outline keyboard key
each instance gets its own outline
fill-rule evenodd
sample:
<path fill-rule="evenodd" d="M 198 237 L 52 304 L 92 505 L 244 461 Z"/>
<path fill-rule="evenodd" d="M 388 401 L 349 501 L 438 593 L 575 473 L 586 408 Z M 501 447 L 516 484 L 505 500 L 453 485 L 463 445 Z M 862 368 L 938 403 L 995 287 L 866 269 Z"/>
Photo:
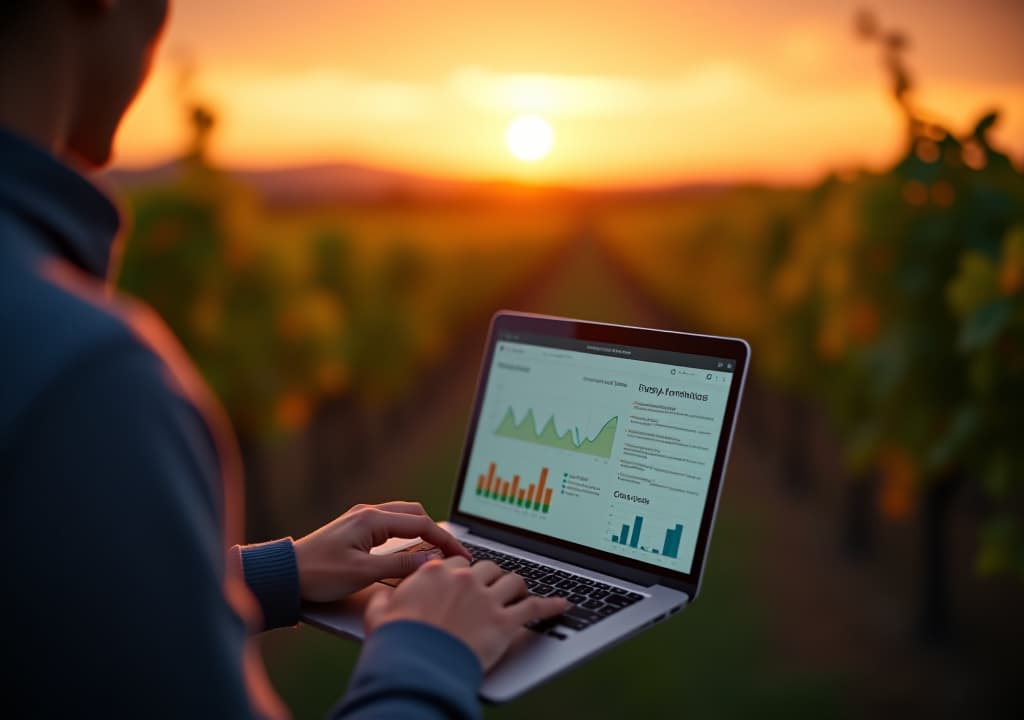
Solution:
<path fill-rule="evenodd" d="M 609 593 L 605 590 L 595 587 L 595 589 L 590 592 L 589 596 L 594 599 L 599 600 L 606 597 Z"/>
<path fill-rule="evenodd" d="M 558 620 L 558 624 L 564 625 L 564 626 L 574 630 L 582 630 L 589 626 L 588 622 L 573 617 L 561 616 Z"/>
<path fill-rule="evenodd" d="M 563 614 L 563 617 L 570 616 L 580 620 L 583 620 L 587 622 L 592 622 L 598 617 L 592 610 L 586 609 L 579 606 L 573 606 Z"/>
<path fill-rule="evenodd" d="M 559 623 L 559 618 L 550 618 L 527 624 L 527 627 L 531 630 L 543 634 L 555 628 Z"/>
<path fill-rule="evenodd" d="M 605 604 L 598 600 L 586 600 L 580 604 L 582 608 L 593 610 L 599 609 Z"/>
<path fill-rule="evenodd" d="M 583 603 L 587 600 L 586 596 L 576 593 L 568 595 L 567 599 L 570 603 L 577 604 Z"/>
<path fill-rule="evenodd" d="M 582 630 L 601 619 L 601 616 L 579 607 L 574 607 L 558 618 L 558 623 L 575 630 Z"/>
<path fill-rule="evenodd" d="M 557 583 L 556 587 L 563 589 L 571 590 L 577 586 L 577 583 L 572 580 L 566 579 Z"/>

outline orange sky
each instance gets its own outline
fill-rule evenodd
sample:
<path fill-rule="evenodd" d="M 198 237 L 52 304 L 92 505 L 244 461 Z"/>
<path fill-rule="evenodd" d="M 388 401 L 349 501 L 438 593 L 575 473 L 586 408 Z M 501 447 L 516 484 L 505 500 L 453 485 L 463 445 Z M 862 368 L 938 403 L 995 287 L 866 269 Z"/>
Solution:
<path fill-rule="evenodd" d="M 877 50 L 856 40 L 851 21 L 858 3 L 793 0 L 708 3 L 688 0 L 345 0 L 177 0 L 152 78 L 128 118 L 117 145 L 120 165 L 145 165 L 174 157 L 186 140 L 178 69 L 187 62 L 195 67 L 191 92 L 215 106 L 220 122 L 212 145 L 215 161 L 238 168 L 350 161 L 433 174 L 475 178 L 511 178 L 596 185 L 748 179 L 807 181 L 834 167 L 879 166 L 892 159 L 901 139 L 900 120 L 887 96 Z M 918 79 L 918 103 L 961 130 L 981 112 L 996 105 L 1005 112 L 996 138 L 1024 160 L 1024 4 L 1010 0 L 903 0 L 885 4 L 882 23 L 906 29 L 912 39 L 909 61 Z M 553 152 L 530 166 L 514 159 L 504 147 L 504 131 L 511 118 L 527 111 L 548 118 L 557 136 Z"/>

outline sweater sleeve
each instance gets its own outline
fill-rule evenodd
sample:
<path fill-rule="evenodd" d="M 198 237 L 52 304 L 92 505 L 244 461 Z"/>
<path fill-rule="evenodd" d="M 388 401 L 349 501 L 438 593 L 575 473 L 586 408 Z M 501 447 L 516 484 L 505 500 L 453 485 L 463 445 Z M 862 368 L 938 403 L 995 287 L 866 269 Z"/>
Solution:
<path fill-rule="evenodd" d="M 264 630 L 296 625 L 299 618 L 300 597 L 297 562 L 292 538 L 285 538 L 280 540 L 253 545 L 232 548 L 232 553 L 239 552 L 243 575 L 247 586 L 256 599 L 262 612 Z"/>
<path fill-rule="evenodd" d="M 349 691 L 330 716 L 336 720 L 368 720 L 372 718 L 402 718 L 406 720 L 438 720 L 448 718 L 475 720 L 481 716 L 477 695 L 483 674 L 479 661 L 466 645 L 448 633 L 427 624 L 409 621 L 396 621 L 380 627 L 366 639 L 363 650 L 350 682 Z"/>

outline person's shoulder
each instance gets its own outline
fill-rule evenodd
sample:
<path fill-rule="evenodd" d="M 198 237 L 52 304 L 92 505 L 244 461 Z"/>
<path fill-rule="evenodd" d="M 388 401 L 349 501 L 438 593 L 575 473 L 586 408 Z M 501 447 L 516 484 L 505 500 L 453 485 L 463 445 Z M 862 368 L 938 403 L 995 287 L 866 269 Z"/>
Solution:
<path fill-rule="evenodd" d="M 64 261 L 50 258 L 25 271 L 10 275 L 0 291 L 0 345 L 13 349 L 0 358 L 0 381 L 6 401 L 0 413 L 0 435 L 4 434 L 57 379 L 77 373 L 100 354 L 108 358 L 129 356 L 136 370 L 160 380 L 160 385 L 197 404 L 204 391 L 201 381 L 171 332 L 154 312 L 142 303 L 110 292 L 106 285 Z"/>
<path fill-rule="evenodd" d="M 91 424 L 107 431 L 102 441 L 116 441 L 139 450 L 147 445 L 171 447 L 192 470 L 194 477 L 210 481 L 200 485 L 214 506 L 221 506 L 221 490 L 230 500 L 240 493 L 241 463 L 227 417 L 171 331 L 154 311 L 141 302 L 112 292 L 106 284 L 63 261 L 50 259 L 26 272 L 13 273 L 0 266 L 0 346 L 17 348 L 0 358 L 0 467 L 27 441 L 53 435 L 55 423 Z M 237 503 L 231 501 L 223 507 L 226 538 L 241 537 Z"/>

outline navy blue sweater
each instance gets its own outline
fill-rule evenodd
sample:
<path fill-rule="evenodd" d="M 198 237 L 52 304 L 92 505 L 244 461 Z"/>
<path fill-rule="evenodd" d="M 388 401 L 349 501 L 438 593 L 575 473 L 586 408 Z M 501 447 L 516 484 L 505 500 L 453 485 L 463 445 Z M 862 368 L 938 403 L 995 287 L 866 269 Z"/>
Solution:
<path fill-rule="evenodd" d="M 238 549 L 230 546 L 239 530 L 237 494 L 240 475 L 231 435 L 207 390 L 165 326 L 146 307 L 111 294 L 106 279 L 119 222 L 115 206 L 84 177 L 28 141 L 0 129 L 0 474 L 4 494 L 0 538 L 5 557 L 0 614 L 6 621 L 0 653 L 6 673 L 4 707 L 42 716 L 218 717 L 233 718 L 276 714 L 280 708 L 249 639 L 252 630 L 296 624 L 299 600 L 295 555 L 290 539 Z M 477 717 L 481 666 L 465 645 L 436 627 L 400 621 L 380 628 L 366 641 L 347 694 L 335 710 L 337 717 Z"/>

